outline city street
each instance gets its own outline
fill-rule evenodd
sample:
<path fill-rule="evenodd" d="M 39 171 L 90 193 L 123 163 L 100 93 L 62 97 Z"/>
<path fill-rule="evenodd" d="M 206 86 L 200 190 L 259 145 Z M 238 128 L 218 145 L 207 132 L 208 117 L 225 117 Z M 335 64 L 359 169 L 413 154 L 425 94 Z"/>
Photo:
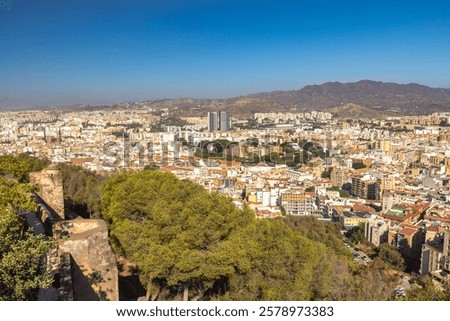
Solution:
<path fill-rule="evenodd" d="M 368 264 L 373 261 L 363 252 L 359 250 L 354 249 L 356 248 L 349 247 L 350 250 L 354 258 L 354 260 L 363 265 L 366 265 Z"/>

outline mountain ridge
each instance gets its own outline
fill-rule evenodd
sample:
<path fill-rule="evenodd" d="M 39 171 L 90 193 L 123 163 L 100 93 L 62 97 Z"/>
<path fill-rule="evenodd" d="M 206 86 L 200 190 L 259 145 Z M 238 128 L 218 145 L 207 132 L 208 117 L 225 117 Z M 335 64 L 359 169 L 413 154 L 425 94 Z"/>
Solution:
<path fill-rule="evenodd" d="M 229 110 L 234 117 L 249 117 L 258 112 L 299 112 L 315 110 L 336 112 L 336 108 L 350 104 L 355 105 L 359 115 L 369 118 L 373 116 L 375 111 L 380 117 L 387 116 L 397 116 L 429 114 L 435 112 L 450 112 L 450 88 L 433 88 L 413 82 L 406 84 L 368 80 L 361 80 L 356 82 L 345 83 L 337 82 L 328 82 L 321 84 L 308 85 L 296 90 L 280 90 L 269 92 L 264 92 L 222 99 L 206 98 L 197 99 L 193 98 L 164 99 L 145 101 L 138 103 L 123 103 L 111 105 L 102 105 L 101 108 L 118 108 L 146 105 L 153 108 L 168 108 L 176 111 L 175 116 L 205 116 L 207 111 Z M 101 107 L 84 104 L 77 106 L 63 107 L 63 110 L 95 110 Z"/>
<path fill-rule="evenodd" d="M 289 108 L 302 109 L 310 109 L 323 110 L 350 103 L 359 105 L 370 108 L 375 108 L 380 111 L 396 111 L 402 114 L 419 114 L 425 111 L 429 112 L 444 111 L 450 110 L 450 89 L 442 88 L 434 88 L 415 83 L 404 84 L 367 80 L 362 80 L 354 83 L 326 82 L 320 85 L 309 85 L 297 90 L 287 91 L 277 91 L 268 93 L 254 94 L 249 96 L 255 98 L 262 98 L 284 106 Z M 420 111 L 413 110 L 421 108 Z"/>

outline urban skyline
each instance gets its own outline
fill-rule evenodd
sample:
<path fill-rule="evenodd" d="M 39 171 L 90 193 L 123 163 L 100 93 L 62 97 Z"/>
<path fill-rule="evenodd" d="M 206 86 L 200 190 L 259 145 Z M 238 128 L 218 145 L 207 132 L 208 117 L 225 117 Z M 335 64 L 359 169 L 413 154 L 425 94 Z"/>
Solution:
<path fill-rule="evenodd" d="M 172 228 L 180 214 L 188 210 L 187 220 L 197 216 L 201 223 L 194 226 L 204 232 L 204 216 L 222 213 L 225 219 L 240 212 L 236 219 L 243 215 L 259 226 L 254 231 L 264 233 L 264 225 L 274 226 L 274 230 L 287 229 L 285 236 L 300 232 L 288 224 L 298 224 L 304 228 L 313 224 L 322 237 L 293 239 L 285 244 L 315 244 L 318 255 L 307 259 L 310 263 L 321 256 L 320 268 L 335 256 L 348 278 L 358 290 L 353 293 L 339 287 L 334 275 L 331 288 L 319 299 L 386 300 L 423 299 L 435 294 L 442 300 L 446 298 L 446 291 L 413 284 L 426 280 L 446 284 L 450 270 L 450 153 L 450 112 L 405 116 L 384 116 L 376 118 L 344 118 L 326 111 L 258 112 L 250 116 L 232 116 L 232 128 L 227 128 L 230 113 L 226 110 L 202 112 L 202 116 L 185 115 L 183 107 L 164 108 L 147 103 L 81 111 L 0 111 L 0 184 L 16 188 L 29 186 L 14 180 L 15 175 L 26 182 L 28 175 L 21 172 L 44 167 L 41 172 L 29 173 L 30 183 L 41 186 L 32 196 L 40 210 L 28 212 L 23 223 L 33 227 L 35 233 L 48 235 L 58 240 L 59 256 L 51 256 L 54 263 L 48 272 L 55 281 L 34 296 L 32 292 L 23 294 L 35 299 L 72 300 L 128 298 L 134 300 L 146 298 L 118 288 L 117 278 L 133 273 L 143 276 L 129 267 L 121 272 L 117 267 L 117 260 L 122 260 L 109 245 L 108 229 L 121 224 L 142 224 L 137 215 L 162 215 L 163 208 L 167 208 L 169 226 L 161 219 L 161 229 Z M 64 274 L 56 273 L 68 260 L 70 254 L 86 273 L 108 263 L 102 283 L 92 283 L 92 290 L 74 291 L 72 284 L 58 281 Z M 314 292 L 291 297 L 292 293 L 281 278 L 283 292 L 275 297 L 263 292 L 265 300 L 293 298 L 299 300 L 316 299 Z M 132 249 L 136 239 L 147 242 L 148 236 L 138 230 L 130 236 L 128 226 L 120 236 Z M 197 295 L 175 289 L 165 293 L 164 299 L 198 299 Z M 271 261 L 266 268 L 284 261 L 270 259 L 270 250 L 260 256 Z M 107 225 L 104 220 L 118 209 L 120 217 Z M 105 200 L 109 192 L 120 206 L 111 207 Z M 142 252 L 138 247 L 134 261 L 141 265 Z M 211 212 L 197 209 L 207 199 Z M 185 193 L 202 193 L 197 202 Z M 100 248 L 103 256 L 91 257 L 89 253 Z M 75 285 L 87 284 L 75 276 L 70 280 Z M 151 204 L 158 204 L 157 212 L 146 212 Z M 153 201 L 155 197 L 166 199 L 167 206 Z M 361 269 L 362 276 L 349 274 L 353 268 Z M 182 246 L 186 244 L 182 236 L 173 245 Z M 83 242 L 90 237 L 100 238 L 98 242 Z M 226 294 L 239 296 L 240 291 L 228 290 Z M 0 200 L 14 202 L 7 193 Z M 248 300 L 259 299 L 249 292 Z M 226 258 L 236 252 L 227 249 Z M 20 194 L 24 202 L 30 194 Z M 303 288 L 299 286 L 292 282 L 293 290 Z M 284 244 L 282 250 L 273 252 L 280 256 L 285 248 Z M 221 263 L 212 263 L 215 269 L 221 267 Z M 149 229 L 159 224 L 152 220 Z M 108 288 L 107 298 L 101 291 Z M 137 210 L 131 210 L 136 206 L 145 206 Z M 249 252 L 240 258 L 251 257 Z M 305 254 L 302 250 L 294 258 Z M 364 295 L 356 293 L 364 288 Z M 222 201 L 229 205 L 216 205 Z M 238 238 L 240 243 L 248 238 Z"/>

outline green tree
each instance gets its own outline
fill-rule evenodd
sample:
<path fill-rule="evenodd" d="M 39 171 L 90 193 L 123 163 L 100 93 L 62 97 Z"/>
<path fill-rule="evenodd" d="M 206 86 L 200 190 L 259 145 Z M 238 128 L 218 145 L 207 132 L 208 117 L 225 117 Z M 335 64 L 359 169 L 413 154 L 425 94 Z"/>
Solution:
<path fill-rule="evenodd" d="M 22 183 L 28 182 L 29 178 L 29 173 L 35 171 L 40 171 L 50 163 L 46 160 L 42 160 L 25 153 L 23 153 L 16 156 L 10 155 L 6 155 L 0 156 L 0 175 L 8 178 L 16 180 Z"/>
<path fill-rule="evenodd" d="M 248 138 L 246 141 L 247 144 L 251 146 L 256 147 L 259 145 L 259 139 L 257 138 Z"/>
<path fill-rule="evenodd" d="M 107 182 L 102 199 L 103 213 L 111 228 L 111 233 L 116 245 L 120 245 L 121 251 L 138 266 L 142 283 L 147 285 L 149 292 L 162 285 L 183 290 L 185 298 L 204 298 L 206 292 L 211 291 L 221 280 L 230 276 L 239 268 L 241 256 L 233 235 L 234 230 L 250 221 L 253 215 L 247 210 L 238 210 L 229 199 L 216 193 L 208 194 L 202 187 L 187 180 L 179 181 L 174 175 L 155 171 L 145 171 L 132 175 L 118 175 Z"/>
<path fill-rule="evenodd" d="M 331 167 L 330 169 L 325 170 L 321 173 L 321 177 L 324 178 L 328 178 L 328 180 L 331 176 L 331 169 L 332 171 Z"/>
<path fill-rule="evenodd" d="M 111 238 L 114 248 L 136 265 L 140 280 L 147 287 L 148 299 L 169 299 L 174 298 L 236 300 L 359 300 L 387 299 L 392 288 L 378 271 L 357 265 L 344 247 L 337 224 L 326 224 L 311 217 L 300 218 L 288 217 L 271 220 L 257 220 L 252 211 L 245 207 L 241 210 L 235 207 L 230 199 L 216 193 L 207 193 L 204 188 L 187 180 L 178 180 L 174 175 L 157 171 L 144 171 L 134 174 L 121 174 L 108 179 L 104 187 L 102 197 L 102 212 L 111 230 Z"/>
<path fill-rule="evenodd" d="M 16 157 L 19 161 L 23 161 L 29 164 L 29 168 L 30 172 L 35 172 L 40 171 L 49 165 L 51 162 L 46 159 L 43 159 L 32 156 L 28 153 L 22 153 L 16 156 Z"/>
<path fill-rule="evenodd" d="M 51 282 L 51 278 L 43 272 L 45 267 L 43 259 L 52 246 L 52 242 L 45 240 L 43 235 L 34 236 L 29 232 L 21 233 L 23 223 L 18 220 L 17 215 L 13 212 L 11 208 L 0 208 L 0 292 L 0 300 L 35 300 L 38 288 L 45 288 L 49 286 Z"/>
<path fill-rule="evenodd" d="M 395 269 L 402 270 L 404 270 L 405 266 L 405 261 L 397 249 L 393 246 L 387 243 L 382 243 L 377 250 L 378 254 L 378 257 L 385 262 L 391 267 Z"/>
<path fill-rule="evenodd" d="M 346 233 L 349 235 L 349 239 L 352 243 L 357 244 L 361 243 L 365 238 L 365 225 L 364 223 L 360 223 L 359 225 L 354 227 Z"/>
<path fill-rule="evenodd" d="M 153 164 L 148 164 L 150 165 L 146 165 L 144 168 L 144 170 L 158 170 L 159 168 L 157 165 Z"/>
<path fill-rule="evenodd" d="M 221 298 L 228 300 L 309 300 L 328 295 L 324 288 L 325 282 L 316 282 L 320 267 L 325 254 L 325 247 L 318 245 L 288 228 L 283 220 L 259 220 L 240 231 L 240 240 L 245 240 L 244 245 L 247 260 L 244 265 L 246 268 L 231 276 L 229 283 L 229 291 Z"/>
<path fill-rule="evenodd" d="M 325 223 L 318 220 L 314 217 L 310 216 L 287 216 L 285 219 L 285 223 L 291 228 L 295 230 L 304 236 L 311 240 L 322 243 L 335 252 L 346 256 L 347 252 L 343 245 L 342 236 L 340 232 L 340 227 L 339 223 Z"/>
<path fill-rule="evenodd" d="M 20 160 L 18 158 L 11 155 L 0 156 L 0 175 L 9 178 L 18 180 L 20 182 L 27 182 L 29 178 L 29 174 L 31 166 L 26 161 Z"/>
<path fill-rule="evenodd" d="M 105 177 L 101 176 L 85 170 L 78 166 L 62 164 L 61 167 L 61 174 L 63 182 L 64 196 L 64 201 L 66 209 L 86 218 L 97 218 L 101 217 L 101 201 L 100 201 L 103 183 Z"/>
<path fill-rule="evenodd" d="M 417 283 L 413 285 L 411 289 L 407 291 L 406 300 L 415 301 L 450 301 L 450 281 L 445 281 L 442 286 L 438 286 L 434 284 L 430 276 L 422 276 L 417 279 Z"/>
<path fill-rule="evenodd" d="M 0 176 L 0 206 L 4 207 L 8 206 L 17 212 L 26 211 L 36 211 L 36 205 L 30 196 L 32 191 L 36 190 L 36 187 L 32 186 L 28 184 L 22 184 L 12 180 Z"/>
<path fill-rule="evenodd" d="M 327 190 L 332 191 L 338 191 L 340 196 L 340 197 L 344 197 L 346 198 L 350 197 L 350 196 L 349 192 L 341 189 L 337 186 L 334 186 L 327 188 Z"/>
<path fill-rule="evenodd" d="M 44 273 L 45 267 L 43 259 L 50 249 L 53 244 L 51 241 L 47 241 L 43 236 L 35 236 L 31 232 L 24 229 L 24 222 L 18 214 L 27 211 L 35 211 L 36 205 L 29 194 L 34 188 L 29 185 L 19 183 L 0 176 L 0 300 L 31 300 L 36 298 L 37 290 L 50 284 L 50 277 Z"/>
<path fill-rule="evenodd" d="M 366 165 L 364 163 L 360 162 L 355 162 L 357 163 L 353 163 L 352 166 L 353 169 L 361 169 L 366 168 Z"/>
<path fill-rule="evenodd" d="M 245 268 L 238 271 L 229 278 L 228 291 L 219 299 L 230 300 L 361 300 L 388 299 L 392 287 L 383 275 L 378 275 L 375 270 L 360 266 L 353 262 L 348 252 L 343 246 L 342 240 L 339 235 L 339 226 L 333 224 L 327 225 L 312 218 L 301 218 L 287 217 L 283 219 L 267 220 L 258 220 L 239 231 L 242 245 L 246 254 Z"/>

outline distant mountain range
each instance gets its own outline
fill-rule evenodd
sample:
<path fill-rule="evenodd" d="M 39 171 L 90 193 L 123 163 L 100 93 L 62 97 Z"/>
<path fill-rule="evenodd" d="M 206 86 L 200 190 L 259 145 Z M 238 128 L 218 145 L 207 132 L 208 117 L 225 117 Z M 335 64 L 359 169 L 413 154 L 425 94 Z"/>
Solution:
<path fill-rule="evenodd" d="M 257 112 L 298 112 L 314 110 L 321 111 L 327 111 L 338 117 L 349 118 L 374 118 L 387 116 L 417 115 L 445 111 L 450 111 L 450 89 L 432 88 L 415 83 L 405 84 L 389 83 L 367 80 L 362 80 L 354 83 L 328 82 L 321 85 L 310 85 L 298 90 L 261 93 L 226 99 L 193 99 L 189 98 L 177 99 L 170 99 L 129 104 L 121 104 L 110 106 L 101 106 L 79 105 L 66 108 L 66 110 L 90 110 L 100 108 L 121 108 L 125 106 L 129 106 L 146 104 L 150 107 L 176 109 L 175 115 L 184 116 L 205 116 L 207 111 L 229 110 L 233 116 L 250 116 Z"/>
<path fill-rule="evenodd" d="M 355 111 L 356 109 L 360 112 L 367 113 L 369 117 L 380 115 L 395 115 L 428 114 L 433 112 L 446 111 L 450 111 L 450 89 L 432 88 L 414 83 L 406 84 L 388 83 L 365 80 L 354 83 L 348 83 L 330 82 L 319 85 L 307 86 L 299 90 L 287 91 L 279 91 L 246 96 L 255 99 L 261 99 L 276 105 L 282 106 L 286 109 L 307 110 L 319 110 L 328 111 L 337 114 L 344 111 Z"/>
<path fill-rule="evenodd" d="M 388 83 L 366 80 L 353 83 L 328 82 L 321 85 L 311 85 L 298 90 L 261 93 L 226 99 L 184 99 L 168 100 L 152 102 L 151 105 L 157 108 L 169 108 L 178 107 L 179 114 L 204 115 L 206 111 L 212 111 L 224 109 L 229 110 L 233 116 L 250 116 L 257 112 L 298 112 L 314 110 L 329 112 L 340 118 L 375 118 L 387 116 L 395 116 L 429 114 L 435 112 L 450 111 L 450 89 L 432 88 L 414 83 L 406 84 Z"/>

